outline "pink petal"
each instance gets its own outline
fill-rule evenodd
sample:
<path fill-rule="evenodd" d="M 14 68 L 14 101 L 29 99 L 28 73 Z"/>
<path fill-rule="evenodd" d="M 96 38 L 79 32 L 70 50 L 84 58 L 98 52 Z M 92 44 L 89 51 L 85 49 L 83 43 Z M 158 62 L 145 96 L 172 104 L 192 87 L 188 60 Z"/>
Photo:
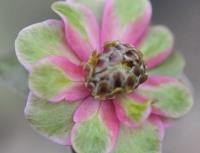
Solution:
<path fill-rule="evenodd" d="M 126 105 L 126 98 L 115 99 L 114 102 L 116 113 L 119 120 L 126 125 L 133 128 L 137 128 L 143 122 L 147 119 L 151 112 L 150 102 L 148 100 L 141 96 L 136 93 L 132 93 L 134 94 L 129 94 L 127 97 L 132 100 L 131 103 L 135 104 L 136 105 L 142 105 L 146 107 L 140 115 L 139 121 L 136 121 L 136 119 L 134 115 L 130 115 L 130 112 L 125 110 L 131 109 L 132 108 L 128 105 Z M 137 106 L 134 107 L 134 105 L 132 107 L 133 110 L 137 109 Z M 129 103 L 131 102 L 130 101 L 128 102 Z M 141 110 L 136 110 L 139 111 Z"/>
<path fill-rule="evenodd" d="M 169 48 L 168 49 L 163 51 L 163 52 L 152 58 L 147 60 L 146 63 L 146 64 L 149 69 L 153 68 L 158 65 L 162 63 L 164 62 L 162 61 L 164 61 L 171 55 L 173 47 Z"/>
<path fill-rule="evenodd" d="M 133 21 L 131 21 L 132 16 L 130 16 L 130 20 L 129 23 L 122 23 L 124 22 L 120 20 L 119 14 L 121 14 L 121 16 L 126 16 L 126 14 L 122 14 L 125 12 L 117 12 L 116 9 L 115 5 L 117 0 L 107 0 L 105 6 L 103 18 L 102 31 L 102 36 L 101 34 L 102 40 L 102 45 L 106 42 L 108 41 L 119 40 L 125 43 L 129 43 L 135 45 L 138 41 L 148 26 L 151 18 L 152 9 L 149 1 L 142 2 L 140 3 L 145 3 L 141 10 L 139 10 L 134 14 Z M 137 5 L 141 2 L 137 1 L 139 2 L 132 1 L 130 5 L 130 1 L 124 1 L 124 3 L 129 3 L 130 7 L 130 8 L 126 8 L 129 9 L 135 9 L 130 6 L 133 5 Z M 124 5 L 123 2 L 122 5 Z M 121 6 L 124 7 L 126 6 Z"/>
<path fill-rule="evenodd" d="M 17 57 L 21 64 L 25 66 L 26 69 L 30 71 L 32 68 L 32 66 L 40 60 L 48 56 L 52 55 L 59 56 L 63 56 L 70 60 L 72 62 L 78 64 L 81 62 L 78 58 L 69 47 L 66 43 L 64 32 L 64 23 L 58 20 L 54 20 L 50 19 L 42 22 L 31 25 L 25 28 L 19 33 L 17 38 L 15 42 L 15 48 Z"/>
<path fill-rule="evenodd" d="M 108 129 L 111 136 L 111 140 L 112 140 L 110 147 L 108 148 L 108 152 L 110 152 L 113 148 L 113 147 L 115 144 L 119 134 L 119 122 L 115 112 L 115 108 L 112 102 L 110 101 L 106 101 L 102 103 L 101 108 L 101 112 L 102 118 L 104 122 Z"/>
<path fill-rule="evenodd" d="M 151 69 L 160 64 L 164 62 L 170 55 L 172 51 L 174 44 L 174 38 L 172 33 L 167 27 L 159 25 L 151 27 L 150 27 L 144 36 L 143 35 L 142 42 L 139 47 L 139 48 L 143 54 L 144 59 L 147 65 L 147 68 Z"/>
<path fill-rule="evenodd" d="M 90 97 L 86 99 L 80 106 L 77 110 L 74 115 L 74 122 L 78 123 L 89 119 L 89 118 L 93 117 L 94 114 L 97 113 L 98 110 L 100 106 L 100 102 L 91 97 Z"/>
<path fill-rule="evenodd" d="M 80 127 L 83 125 L 88 124 L 91 120 L 96 119 L 100 120 L 101 126 L 106 128 L 107 137 L 108 141 L 104 152 L 106 153 L 110 153 L 112 150 L 117 140 L 119 133 L 119 122 L 116 116 L 113 103 L 110 101 L 103 101 L 100 103 L 99 101 L 95 101 L 93 98 L 89 98 L 85 101 L 84 101 L 76 112 L 74 116 L 74 120 L 76 123 L 73 129 L 72 130 L 72 136 L 71 134 L 72 139 L 72 143 L 76 150 L 81 150 L 81 148 L 77 146 L 78 144 L 77 139 L 76 141 L 77 130 L 81 131 Z M 99 138 L 96 139 L 101 139 L 101 135 L 102 134 L 97 134 L 95 135 Z M 87 136 L 88 135 L 84 132 L 83 136 Z M 89 143 L 87 147 L 91 147 Z M 103 140 L 104 138 L 104 137 L 102 138 Z M 90 152 L 92 152 L 91 149 Z M 90 130 L 92 129 L 87 129 Z M 95 133 L 90 133 L 93 134 Z"/>
<path fill-rule="evenodd" d="M 147 86 L 145 85 L 150 86 L 157 86 L 161 84 L 170 82 L 174 82 L 177 81 L 173 78 L 166 76 L 149 76 L 148 80 L 140 86 Z"/>
<path fill-rule="evenodd" d="M 97 21 L 91 10 L 90 10 L 86 7 L 80 4 L 67 2 L 57 2 L 52 6 L 55 12 L 60 15 L 63 20 L 65 24 L 66 39 L 67 39 L 68 44 L 74 51 L 78 57 L 84 61 L 87 61 L 92 52 L 95 50 L 99 51 L 99 29 Z M 75 13 L 74 14 L 73 16 L 67 15 L 71 13 Z M 77 26 L 77 27 L 74 26 L 74 22 L 76 22 Z M 70 12 L 67 11 L 70 10 Z M 61 9 L 64 8 L 66 9 Z"/>
<path fill-rule="evenodd" d="M 83 99 L 89 96 L 90 92 L 88 90 L 85 86 L 84 84 L 76 84 L 69 90 L 67 90 L 69 91 L 65 93 L 65 99 L 68 101 L 75 101 Z"/>
<path fill-rule="evenodd" d="M 85 74 L 83 68 L 79 65 L 74 64 L 70 62 L 70 61 L 63 57 L 55 56 L 51 56 L 47 58 L 47 59 L 58 66 L 64 70 L 64 71 L 72 80 L 77 81 L 84 81 L 84 78 Z"/>
<path fill-rule="evenodd" d="M 61 100 L 65 99 L 68 102 L 76 102 L 85 98 L 89 96 L 89 92 L 87 88 L 86 89 L 83 83 L 74 83 L 74 84 L 61 93 L 57 96 L 51 99 L 50 98 L 50 102 L 51 102 L 55 103 L 60 101 Z"/>
<path fill-rule="evenodd" d="M 162 121 L 161 117 L 160 117 L 156 115 L 151 115 L 149 119 L 149 121 L 158 127 L 160 135 L 161 140 L 163 140 L 165 133 L 165 127 Z"/>

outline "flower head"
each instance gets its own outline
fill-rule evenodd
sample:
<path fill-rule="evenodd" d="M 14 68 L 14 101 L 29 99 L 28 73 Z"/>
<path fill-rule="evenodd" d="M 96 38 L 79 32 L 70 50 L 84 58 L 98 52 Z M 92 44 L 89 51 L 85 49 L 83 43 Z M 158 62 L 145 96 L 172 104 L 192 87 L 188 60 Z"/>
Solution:
<path fill-rule="evenodd" d="M 160 152 L 161 146 L 161 142 L 164 136 L 164 131 L 169 125 L 169 120 L 181 117 L 189 111 L 192 105 L 192 97 L 184 82 L 180 79 L 183 72 L 184 62 L 181 56 L 176 53 L 172 53 L 173 47 L 173 36 L 169 30 L 163 26 L 149 26 L 152 8 L 149 0 L 97 0 L 93 1 L 87 0 L 74 0 L 63 2 L 57 2 L 52 5 L 53 10 L 60 16 L 62 20 L 49 20 L 29 26 L 20 32 L 16 41 L 16 53 L 18 58 L 21 63 L 29 72 L 29 84 L 30 92 L 25 110 L 25 115 L 27 119 L 34 128 L 43 135 L 60 144 L 67 145 L 72 145 L 77 153 L 150 153 L 148 152 L 156 153 Z M 101 10 L 100 5 L 104 2 L 103 14 L 97 22 L 97 10 Z M 91 6 L 94 2 L 96 5 Z"/>

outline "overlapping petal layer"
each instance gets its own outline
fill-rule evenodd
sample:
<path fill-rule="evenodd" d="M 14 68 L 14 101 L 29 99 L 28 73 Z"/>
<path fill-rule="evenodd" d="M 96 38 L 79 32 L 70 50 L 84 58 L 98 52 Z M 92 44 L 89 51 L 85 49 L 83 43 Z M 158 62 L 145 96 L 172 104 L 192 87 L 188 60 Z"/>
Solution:
<path fill-rule="evenodd" d="M 92 12 L 87 8 L 84 6 L 80 4 L 73 3 L 67 2 L 57 2 L 52 5 L 52 9 L 59 15 L 60 15 L 63 20 L 65 24 L 65 28 L 66 38 L 69 45 L 74 51 L 79 58 L 84 61 L 87 61 L 89 57 L 94 50 L 99 51 L 99 38 L 100 40 L 99 33 L 99 27 L 96 19 Z"/>
<path fill-rule="evenodd" d="M 185 62 L 183 58 L 179 53 L 175 52 L 169 57 L 169 58 L 159 65 L 148 71 L 149 75 L 160 75 L 174 77 L 180 77 L 183 73 L 184 68 L 185 64 Z"/>
<path fill-rule="evenodd" d="M 38 97 L 31 93 L 30 93 L 25 110 L 25 116 L 28 121 L 35 130 L 44 136 L 49 138 L 55 142 L 64 145 L 70 145 L 70 136 L 71 130 L 73 126 L 73 114 L 76 109 L 78 106 L 79 102 L 75 103 L 68 103 L 64 101 L 61 101 L 57 104 L 52 104 L 46 100 Z"/>
<path fill-rule="evenodd" d="M 75 115 L 75 121 L 76 123 L 72 131 L 72 144 L 76 152 L 88 153 L 92 153 L 96 152 L 101 153 L 109 153 L 112 149 L 113 148 L 117 138 L 119 130 L 119 124 L 115 114 L 113 104 L 110 102 L 104 102 L 100 103 L 99 101 L 92 99 L 94 98 L 89 98 L 82 104 L 78 110 Z"/>
<path fill-rule="evenodd" d="M 74 55 L 72 51 L 68 46 L 65 40 L 64 27 L 62 23 L 62 22 L 55 20 L 48 20 L 41 23 L 38 23 L 30 26 L 22 30 L 19 34 L 16 40 L 15 45 L 16 53 L 19 60 L 28 70 L 31 70 L 32 65 L 33 65 L 43 58 L 44 58 L 50 55 L 56 55 L 65 57 L 72 61 L 72 62 L 77 64 L 80 63 L 80 62 L 76 56 Z"/>
<path fill-rule="evenodd" d="M 102 32 L 102 44 L 107 41 L 119 40 L 125 43 L 129 43 L 135 46 L 137 42 L 145 31 L 150 21 L 151 17 L 151 12 L 152 10 L 150 2 L 147 0 L 125 0 L 127 1 L 121 0 L 107 0 L 105 6 L 103 17 Z M 129 9 L 126 8 L 131 8 Z"/>
<path fill-rule="evenodd" d="M 38 96 L 46 99 L 52 101 L 57 101 L 61 100 L 65 98 L 65 93 L 67 93 L 76 86 L 82 83 L 84 76 L 81 68 L 78 66 L 70 62 L 65 58 L 63 57 L 51 56 L 40 61 L 34 66 L 30 75 L 29 82 L 29 86 L 31 90 L 32 91 Z"/>
<path fill-rule="evenodd" d="M 149 99 L 150 99 L 154 100 L 153 107 L 155 107 L 155 113 L 168 117 L 173 118 L 178 118 L 184 115 L 191 109 L 193 101 L 192 96 L 189 90 L 186 86 L 180 82 L 168 77 L 158 76 L 151 76 L 148 81 L 144 84 L 138 89 L 140 93 L 141 94 Z"/>
<path fill-rule="evenodd" d="M 163 26 L 155 26 L 151 28 L 150 28 L 143 40 L 143 41 L 139 47 L 144 56 L 144 59 L 146 63 L 148 68 L 152 68 L 160 64 L 165 60 L 168 58 L 172 51 L 173 47 L 174 39 L 172 34 L 169 29 Z"/>
<path fill-rule="evenodd" d="M 158 131 L 157 127 L 150 123 L 147 123 L 142 126 L 143 127 L 137 128 L 129 128 L 125 126 L 122 126 L 121 129 L 119 137 L 116 145 L 113 151 L 113 153 L 160 153 L 161 147 L 160 137 Z"/>
<path fill-rule="evenodd" d="M 151 101 L 135 93 L 134 94 L 130 94 L 126 96 L 120 96 L 120 98 L 115 99 L 114 102 L 115 107 L 118 118 L 121 122 L 127 126 L 134 128 L 139 126 L 147 119 L 151 112 Z"/>

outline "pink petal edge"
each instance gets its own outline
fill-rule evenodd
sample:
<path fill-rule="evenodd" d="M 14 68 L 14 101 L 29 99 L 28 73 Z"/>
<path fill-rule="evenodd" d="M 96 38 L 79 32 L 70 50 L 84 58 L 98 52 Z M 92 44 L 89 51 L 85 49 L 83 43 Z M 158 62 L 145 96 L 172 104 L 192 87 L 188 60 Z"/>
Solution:
<path fill-rule="evenodd" d="M 103 16 L 102 26 L 101 41 L 101 46 L 103 46 L 105 42 L 110 41 L 119 40 L 123 42 L 124 43 L 129 43 L 135 46 L 139 43 L 141 38 L 146 30 L 150 22 L 152 14 L 152 7 L 150 2 L 148 1 L 147 0 L 147 5 L 145 9 L 144 15 L 136 21 L 130 24 L 124 31 L 125 32 L 119 32 L 118 25 L 117 21 L 114 18 L 113 12 L 114 14 L 113 6 L 114 0 L 107 0 L 105 6 Z"/>
<path fill-rule="evenodd" d="M 70 1 L 69 3 L 65 2 L 63 2 L 63 4 L 65 3 L 69 5 L 77 7 L 77 9 L 80 9 L 85 17 L 86 17 L 85 22 L 87 23 L 87 27 L 83 27 L 86 29 L 87 37 L 89 38 L 83 38 L 80 33 L 76 31 L 74 27 L 68 22 L 65 16 L 64 16 L 60 13 L 56 11 L 61 17 L 63 20 L 65 24 L 65 28 L 66 38 L 68 45 L 73 49 L 75 53 L 81 60 L 86 61 L 87 61 L 92 52 L 96 50 L 98 52 L 100 48 L 99 49 L 100 39 L 99 34 L 100 32 L 97 20 L 96 19 L 91 10 L 89 9 L 85 6 L 80 4 L 74 3 Z"/>
<path fill-rule="evenodd" d="M 110 101 L 104 101 L 106 102 L 102 102 L 101 109 L 101 113 L 100 111 L 103 120 L 109 131 L 111 138 L 112 141 L 111 142 L 110 146 L 107 151 L 107 153 L 110 153 L 115 145 L 118 137 L 120 128 L 120 124 L 118 119 L 116 115 L 114 104 Z"/>
<path fill-rule="evenodd" d="M 152 111 L 152 109 L 149 105 L 149 107 L 145 113 L 144 117 L 142 118 L 140 123 L 137 123 L 132 120 L 127 116 L 123 107 L 118 100 L 114 100 L 114 103 L 116 114 L 119 120 L 126 125 L 132 128 L 138 128 L 141 124 L 142 123 L 148 118 Z M 147 99 L 143 97 L 136 93 L 132 93 L 127 96 L 134 98 L 133 99 L 138 101 L 140 103 L 144 103 L 146 100 Z"/>
<path fill-rule="evenodd" d="M 160 139 L 163 140 L 165 135 L 165 128 L 163 123 L 162 122 L 161 118 L 159 116 L 155 115 L 151 115 L 149 118 L 149 121 L 153 124 L 159 129 Z"/>
<path fill-rule="evenodd" d="M 166 76 L 154 75 L 150 76 L 149 76 L 148 80 L 139 87 L 146 86 L 158 86 L 162 84 L 173 82 L 176 82 L 176 79 Z"/>
<path fill-rule="evenodd" d="M 149 59 L 145 62 L 147 66 L 148 69 L 151 69 L 162 63 L 171 55 L 173 47 L 173 44 L 171 47 L 161 53 L 154 57 L 150 59 Z"/>
<path fill-rule="evenodd" d="M 74 122 L 77 123 L 82 122 L 89 119 L 89 118 L 93 117 L 93 115 L 97 113 L 100 106 L 100 102 L 91 97 L 88 98 L 84 100 L 76 111 L 73 118 Z"/>

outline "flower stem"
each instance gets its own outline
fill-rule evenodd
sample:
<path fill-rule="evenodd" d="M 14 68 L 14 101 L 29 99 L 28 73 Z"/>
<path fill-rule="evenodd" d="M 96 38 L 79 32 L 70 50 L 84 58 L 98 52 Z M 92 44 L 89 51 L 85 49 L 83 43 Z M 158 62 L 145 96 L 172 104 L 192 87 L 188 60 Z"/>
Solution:
<path fill-rule="evenodd" d="M 72 146 L 71 149 L 72 153 L 76 153 L 74 149 L 73 148 Z"/>

